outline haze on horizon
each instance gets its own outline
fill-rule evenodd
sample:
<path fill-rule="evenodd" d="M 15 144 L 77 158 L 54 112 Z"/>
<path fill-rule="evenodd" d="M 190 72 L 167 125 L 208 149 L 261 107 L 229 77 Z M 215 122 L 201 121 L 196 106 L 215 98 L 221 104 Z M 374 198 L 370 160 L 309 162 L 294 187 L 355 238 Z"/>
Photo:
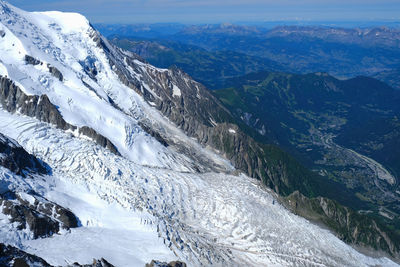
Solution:
<path fill-rule="evenodd" d="M 26 0 L 9 0 L 10 3 L 20 8 L 30 11 L 41 11 L 56 10 L 82 13 L 94 23 L 156 23 L 161 22 L 198 23 L 212 23 L 245 21 L 249 22 L 264 21 L 381 21 L 400 21 L 400 1 L 396 0 L 282 0 L 204 0 L 200 1 L 190 0 L 81 0 L 42 0 L 38 1 Z"/>

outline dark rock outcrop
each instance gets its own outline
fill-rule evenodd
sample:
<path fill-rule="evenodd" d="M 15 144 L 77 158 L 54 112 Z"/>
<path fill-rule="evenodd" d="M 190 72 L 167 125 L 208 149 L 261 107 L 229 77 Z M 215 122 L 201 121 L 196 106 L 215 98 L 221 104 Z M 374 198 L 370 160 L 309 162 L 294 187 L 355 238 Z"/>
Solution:
<path fill-rule="evenodd" d="M 166 147 L 168 147 L 168 143 L 165 138 L 162 137 L 160 133 L 156 131 L 147 125 L 141 122 L 139 122 L 139 126 L 147 133 L 153 137 L 159 142 Z"/>
<path fill-rule="evenodd" d="M 32 234 L 34 239 L 41 237 L 47 237 L 52 235 L 60 231 L 59 223 L 46 216 L 43 216 L 38 212 L 26 206 L 18 204 L 6 199 L 0 199 L 0 202 L 3 207 L 2 213 L 10 216 L 10 223 L 19 223 L 18 230 L 29 229 Z"/>
<path fill-rule="evenodd" d="M 2 185 L 0 193 L 0 212 L 9 216 L 10 223 L 18 223 L 17 230 L 29 229 L 31 231 L 33 238 L 46 237 L 58 232 L 61 228 L 66 229 L 78 227 L 79 222 L 75 215 L 70 211 L 44 198 L 32 191 L 26 192 L 15 192 L 12 186 L 10 187 L 7 180 L 0 182 Z M 24 177 L 36 174 L 42 175 L 51 173 L 51 169 L 44 163 L 26 151 L 15 141 L 10 139 L 0 133 L 0 165 L 7 168 L 16 174 Z"/>
<path fill-rule="evenodd" d="M 28 64 L 34 65 L 38 65 L 42 63 L 41 61 L 31 56 L 27 55 L 25 55 L 25 62 Z"/>
<path fill-rule="evenodd" d="M 338 237 L 347 243 L 386 252 L 393 257 L 399 258 L 400 254 L 400 241 L 398 236 L 393 236 L 389 230 L 382 224 L 370 217 L 356 212 L 349 208 L 343 206 L 333 200 L 322 197 L 312 198 L 308 198 L 297 191 L 284 199 L 284 205 L 295 213 L 314 222 L 322 223 L 335 232 Z"/>
<path fill-rule="evenodd" d="M 65 122 L 61 115 L 57 109 L 50 101 L 46 95 L 38 96 L 28 96 L 17 86 L 9 79 L 4 77 L 0 77 L 0 102 L 4 108 L 9 112 L 14 113 L 18 111 L 21 114 L 36 118 L 41 121 L 53 124 L 59 128 L 65 130 L 71 128 L 71 126 Z"/>
<path fill-rule="evenodd" d="M 66 266 L 68 267 L 113 267 L 115 266 L 111 264 L 103 258 L 102 258 L 99 260 L 93 259 L 93 263 L 91 264 L 86 264 L 82 265 L 78 263 L 74 263 L 71 265 Z"/>
<path fill-rule="evenodd" d="M 168 262 L 164 262 L 153 260 L 152 259 L 151 263 L 145 265 L 145 267 L 185 267 L 187 266 L 186 263 L 178 261 L 174 261 L 167 263 Z"/>
<path fill-rule="evenodd" d="M 64 228 L 74 228 L 78 227 L 78 221 L 75 215 L 71 211 L 67 209 L 38 195 L 33 192 L 29 192 L 29 195 L 34 198 L 34 202 L 31 203 L 17 194 L 16 197 L 19 202 L 23 205 L 28 207 L 44 215 L 55 219 L 61 223 Z"/>
<path fill-rule="evenodd" d="M 41 258 L 37 256 L 28 253 L 15 247 L 7 245 L 0 243 L 0 266 L 9 267 L 54 267 Z M 115 267 L 104 259 L 102 258 L 99 260 L 94 259 L 92 264 L 84 264 L 82 265 L 78 263 L 74 263 L 65 267 Z"/>
<path fill-rule="evenodd" d="M 89 127 L 84 126 L 78 129 L 79 133 L 86 136 L 90 138 L 94 141 L 101 146 L 106 148 L 108 149 L 115 154 L 119 155 L 119 153 L 117 149 L 112 143 L 112 142 L 103 136 L 97 133 L 96 131 Z"/>
<path fill-rule="evenodd" d="M 6 215 L 10 215 L 10 223 L 18 223 L 18 230 L 29 229 L 32 233 L 34 239 L 42 237 L 48 237 L 60 231 L 60 229 L 67 229 L 78 227 L 78 220 L 72 212 L 32 192 L 28 194 L 24 193 L 5 192 L 7 193 L 0 195 L 0 205 L 2 208 L 1 212 Z"/>
<path fill-rule="evenodd" d="M 11 266 L 16 267 L 34 266 L 37 267 L 51 267 L 51 265 L 49 264 L 41 258 L 37 256 L 27 253 L 17 248 L 0 243 L 0 266 L 11 267 Z"/>
<path fill-rule="evenodd" d="M 55 67 L 48 64 L 47 66 L 48 68 L 50 73 L 60 81 L 62 82 L 63 80 L 63 76 L 61 72 Z"/>
<path fill-rule="evenodd" d="M 28 96 L 14 83 L 9 79 L 5 77 L 0 77 L 0 103 L 5 110 L 12 113 L 17 112 L 21 114 L 33 117 L 41 121 L 55 125 L 58 129 L 66 130 L 70 129 L 74 131 L 77 127 L 66 122 L 56 107 L 50 101 L 47 95 L 35 96 Z M 91 138 L 100 145 L 109 149 L 115 154 L 119 155 L 117 148 L 109 140 L 92 129 L 88 127 L 83 127 L 79 129 L 80 133 Z"/>
<path fill-rule="evenodd" d="M 26 151 L 15 141 L 7 137 L 0 133 L 0 165 L 19 175 L 24 176 L 31 173 L 42 174 L 47 174 L 50 168 L 44 163 Z"/>
<path fill-rule="evenodd" d="M 56 67 L 49 65 L 51 64 L 47 64 L 47 67 L 50 73 L 60 81 L 62 82 L 63 80 L 63 76 L 60 70 L 59 71 Z M 29 55 L 25 55 L 25 61 L 27 64 L 36 65 L 43 65 L 43 62 Z"/>

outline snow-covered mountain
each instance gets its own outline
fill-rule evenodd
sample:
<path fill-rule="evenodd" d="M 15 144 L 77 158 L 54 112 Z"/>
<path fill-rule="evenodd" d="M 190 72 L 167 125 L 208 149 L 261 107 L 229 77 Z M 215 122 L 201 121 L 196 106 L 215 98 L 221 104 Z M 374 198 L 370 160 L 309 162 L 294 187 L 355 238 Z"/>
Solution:
<path fill-rule="evenodd" d="M 102 258 L 116 266 L 143 266 L 154 259 L 166 262 L 178 260 L 194 266 L 397 266 L 387 258 L 372 258 L 361 254 L 338 239 L 331 233 L 291 213 L 277 202 L 275 194 L 260 182 L 236 171 L 229 161 L 209 147 L 210 130 L 197 122 L 201 120 L 229 135 L 239 135 L 239 130 L 230 124 L 219 125 L 219 119 L 225 112 L 201 86 L 179 70 L 158 69 L 144 62 L 138 56 L 113 47 L 96 31 L 84 17 L 78 14 L 55 12 L 26 12 L 0 1 L 0 165 L 0 242 L 13 247 L 0 246 L 0 263 L 12 265 L 18 256 L 10 259 L 1 255 L 13 252 L 34 254 L 52 265 L 86 264 Z M 43 262 L 30 256 L 23 256 L 31 266 L 46 266 Z M 207 109 L 209 117 L 194 119 L 200 109 Z M 237 157 L 230 162 L 240 162 Z"/>

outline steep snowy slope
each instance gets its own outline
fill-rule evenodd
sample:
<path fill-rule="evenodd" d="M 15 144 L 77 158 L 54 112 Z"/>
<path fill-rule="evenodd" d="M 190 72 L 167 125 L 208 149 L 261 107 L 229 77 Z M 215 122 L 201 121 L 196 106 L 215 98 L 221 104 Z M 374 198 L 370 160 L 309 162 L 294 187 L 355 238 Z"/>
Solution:
<path fill-rule="evenodd" d="M 15 139 L 26 150 L 47 164 L 51 171 L 46 174 L 32 173 L 28 179 L 0 166 L 0 180 L 8 186 L 14 184 L 21 193 L 33 190 L 49 201 L 71 210 L 79 218 L 80 225 L 47 238 L 33 239 L 9 222 L 10 218 L 2 215 L 0 219 L 0 242 L 9 244 L 41 257 L 52 265 L 64 265 L 77 261 L 84 264 L 102 256 L 117 266 L 142 266 L 153 259 L 168 261 L 180 259 L 192 266 L 206 265 L 227 266 L 341 266 L 396 265 L 386 258 L 375 259 L 364 256 L 342 242 L 332 234 L 292 214 L 276 202 L 274 194 L 262 186 L 260 182 L 243 175 L 232 175 L 234 169 L 227 161 L 185 135 L 151 105 L 161 105 L 161 87 L 170 92 L 168 97 L 177 98 L 185 93 L 179 83 L 189 84 L 200 90 L 198 85 L 182 74 L 180 81 L 167 70 L 157 69 L 135 58 L 129 65 L 122 51 L 113 51 L 81 15 L 56 12 L 26 13 L 0 0 L 0 62 L 1 88 L 0 133 Z M 83 127 L 88 127 L 111 142 L 120 153 L 113 153 L 79 132 Z M 155 126 L 178 145 L 169 146 L 147 125 Z M 43 120 L 44 109 L 52 111 Z M 166 76 L 173 77 L 166 84 L 162 83 Z"/>
<path fill-rule="evenodd" d="M 4 33 L 0 40 L 0 49 L 5 52 L 0 55 L 1 76 L 6 76 L 16 83 L 23 92 L 28 95 L 47 95 L 51 103 L 56 106 L 67 123 L 80 127 L 87 126 L 109 139 L 117 148 L 119 153 L 135 162 L 156 167 L 172 167 L 178 170 L 189 171 L 194 168 L 186 167 L 187 158 L 166 151 L 165 147 L 151 137 L 138 125 L 138 121 L 142 120 L 148 105 L 131 89 L 119 82 L 117 75 L 113 72 L 104 51 L 98 47 L 93 39 L 97 34 L 84 17 L 78 14 L 69 14 L 57 12 L 29 13 L 20 10 L 0 1 L 0 31 Z"/>

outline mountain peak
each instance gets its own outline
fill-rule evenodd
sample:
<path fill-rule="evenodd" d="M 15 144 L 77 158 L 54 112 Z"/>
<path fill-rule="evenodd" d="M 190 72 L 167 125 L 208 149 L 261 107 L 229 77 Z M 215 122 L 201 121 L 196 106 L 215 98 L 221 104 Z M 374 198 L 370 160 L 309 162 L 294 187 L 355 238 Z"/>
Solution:
<path fill-rule="evenodd" d="M 20 18 L 32 22 L 30 23 L 36 24 L 42 28 L 53 28 L 57 27 L 65 33 L 72 32 L 81 32 L 87 30 L 90 26 L 90 24 L 86 17 L 78 13 L 66 12 L 55 11 L 37 12 L 27 12 L 15 7 L 7 2 L 2 0 L 0 0 L 0 16 L 6 16 L 14 22 L 12 23 L 21 24 L 25 22 L 23 20 L 19 20 L 16 18 Z M 0 21 L 4 21 L 3 17 Z M 23 25 L 20 26 L 23 28 Z"/>
<path fill-rule="evenodd" d="M 61 28 L 63 33 L 80 32 L 85 32 L 91 27 L 89 22 L 86 17 L 78 13 L 63 12 L 55 11 L 49 11 L 45 12 L 33 12 L 33 14 L 39 15 L 42 21 L 39 23 L 47 23 L 51 27 L 55 27 L 57 24 Z"/>

